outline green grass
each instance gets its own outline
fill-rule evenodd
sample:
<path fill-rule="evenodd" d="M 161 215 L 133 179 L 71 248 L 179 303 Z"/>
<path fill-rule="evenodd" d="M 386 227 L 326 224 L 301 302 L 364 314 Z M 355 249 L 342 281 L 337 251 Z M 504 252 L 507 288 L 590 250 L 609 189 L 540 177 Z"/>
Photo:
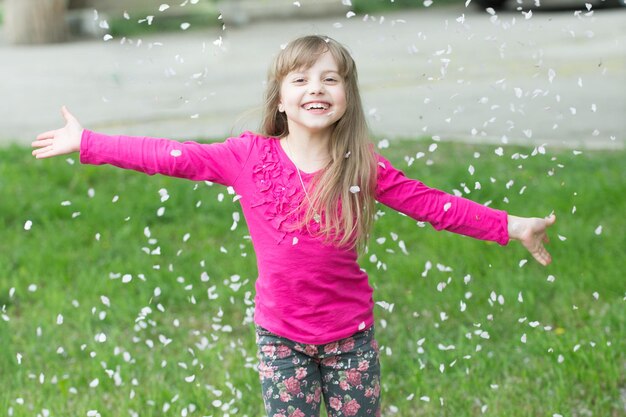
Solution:
<path fill-rule="evenodd" d="M 224 187 L 101 167 L 81 166 L 63 159 L 35 161 L 26 147 L 0 148 L 0 216 L 2 235 L 0 247 L 0 415 L 33 416 L 48 410 L 52 416 L 84 416 L 92 409 L 104 416 L 180 416 L 186 410 L 189 416 L 262 416 L 260 389 L 253 367 L 256 361 L 253 330 L 250 319 L 256 271 L 255 260 L 243 221 L 231 232 L 232 212 L 241 212 Z M 554 264 L 543 269 L 516 243 L 503 247 L 415 225 L 415 221 L 382 207 L 368 252 L 360 258 L 376 290 L 374 299 L 395 304 L 392 312 L 376 307 L 378 341 L 382 346 L 383 415 L 412 416 L 616 416 L 623 415 L 626 362 L 623 265 L 626 181 L 623 168 L 624 152 L 590 152 L 574 155 L 571 150 L 551 150 L 531 156 L 532 148 L 506 147 L 501 158 L 494 153 L 495 147 L 442 143 L 434 153 L 428 153 L 429 140 L 395 142 L 381 152 L 406 174 L 448 191 L 469 187 L 468 198 L 520 215 L 546 215 L 554 209 L 559 218 L 551 233 Z M 409 166 L 404 158 L 421 151 L 428 155 Z M 167 189 L 170 199 L 160 202 L 160 190 Z M 504 303 L 490 302 L 491 294 L 504 297 Z M 209 299 L 206 292 L 212 286 L 217 299 Z M 427 261 L 434 267 L 423 277 Z M 402 253 L 399 241 L 403 241 L 409 254 Z M 123 274 L 132 276 L 131 282 L 123 283 Z M 440 272 L 437 264 L 453 269 Z M 439 349 L 439 345 L 456 347 L 450 350 Z M 448 284 L 439 292 L 438 283 Z"/>

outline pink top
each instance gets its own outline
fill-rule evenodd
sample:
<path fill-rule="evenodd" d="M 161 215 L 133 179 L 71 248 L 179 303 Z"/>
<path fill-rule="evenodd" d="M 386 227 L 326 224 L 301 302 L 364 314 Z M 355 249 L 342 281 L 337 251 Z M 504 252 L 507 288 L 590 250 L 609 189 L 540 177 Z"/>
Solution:
<path fill-rule="evenodd" d="M 294 165 L 275 138 L 262 136 L 248 132 L 220 143 L 203 144 L 142 137 L 109 136 L 85 130 L 81 140 L 80 161 L 87 164 L 109 164 L 146 173 L 152 175 L 156 173 L 195 180 L 207 180 L 233 187 L 238 195 L 257 257 L 258 273 L 255 302 L 255 322 L 274 333 L 300 343 L 311 344 L 324 344 L 347 337 L 374 324 L 372 290 L 368 282 L 368 276 L 357 264 L 357 251 L 322 244 L 322 238 L 313 238 L 306 230 L 290 231 L 285 227 L 296 219 L 289 214 L 305 196 Z M 508 244 L 507 213 L 428 187 L 416 180 L 408 178 L 377 153 L 379 163 L 376 196 L 377 201 L 420 221 L 430 222 L 436 230 L 446 230 L 484 240 L 491 240 L 503 245 Z M 314 175 L 300 171 L 303 180 L 306 185 Z M 313 231 L 316 224 L 311 222 Z"/>

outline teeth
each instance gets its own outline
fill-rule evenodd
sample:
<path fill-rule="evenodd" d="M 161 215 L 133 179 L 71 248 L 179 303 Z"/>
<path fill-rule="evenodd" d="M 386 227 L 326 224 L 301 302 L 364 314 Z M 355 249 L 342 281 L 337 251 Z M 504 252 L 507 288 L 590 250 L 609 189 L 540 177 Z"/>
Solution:
<path fill-rule="evenodd" d="M 310 103 L 304 106 L 306 110 L 317 109 L 321 109 L 326 110 L 328 107 L 329 106 L 321 103 Z"/>

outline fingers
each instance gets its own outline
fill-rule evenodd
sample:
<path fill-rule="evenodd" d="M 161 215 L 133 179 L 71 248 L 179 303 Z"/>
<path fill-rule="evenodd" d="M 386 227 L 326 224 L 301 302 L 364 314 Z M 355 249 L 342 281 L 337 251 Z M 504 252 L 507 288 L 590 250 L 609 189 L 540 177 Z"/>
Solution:
<path fill-rule="evenodd" d="M 546 266 L 551 263 L 552 260 L 550 255 L 543 245 L 539 244 L 538 244 L 530 251 L 532 255 L 538 262 L 544 266 Z"/>
<path fill-rule="evenodd" d="M 546 266 L 551 263 L 552 260 L 550 255 L 545 248 L 541 244 L 540 248 L 538 261 L 543 265 Z M 554 224 L 556 220 L 556 217 L 553 211 L 549 216 L 545 218 L 545 225 L 546 229 Z M 547 234 L 544 232 L 541 237 L 541 241 L 545 244 L 549 244 L 550 240 Z"/>
<path fill-rule="evenodd" d="M 31 146 L 35 148 L 39 148 L 51 145 L 54 143 L 53 139 L 43 139 L 32 142 Z"/>
<path fill-rule="evenodd" d="M 552 262 L 552 258 L 542 243 L 548 243 L 549 239 L 545 233 L 536 233 L 532 238 L 524 242 L 522 242 L 526 248 L 531 254 L 537 262 L 544 266 L 548 265 Z"/>
<path fill-rule="evenodd" d="M 550 254 L 544 249 L 536 256 L 534 257 L 544 266 L 546 266 L 550 264 L 552 260 Z"/>
<path fill-rule="evenodd" d="M 52 146 L 48 146 L 43 148 L 37 149 L 32 152 L 32 155 L 36 157 L 37 159 L 41 159 L 51 157 L 56 155 Z"/>
<path fill-rule="evenodd" d="M 55 135 L 56 134 L 58 129 L 57 130 L 53 130 L 49 131 L 39 134 L 36 138 L 36 140 L 48 139 L 52 139 Z"/>
<path fill-rule="evenodd" d="M 541 265 L 546 266 L 550 264 L 552 260 L 551 259 L 550 255 L 546 252 L 545 254 L 539 254 L 534 256 L 534 257 Z"/>
<path fill-rule="evenodd" d="M 63 116 L 66 122 L 68 122 L 76 120 L 74 116 L 70 113 L 66 106 L 64 104 L 61 109 L 62 116 Z"/>

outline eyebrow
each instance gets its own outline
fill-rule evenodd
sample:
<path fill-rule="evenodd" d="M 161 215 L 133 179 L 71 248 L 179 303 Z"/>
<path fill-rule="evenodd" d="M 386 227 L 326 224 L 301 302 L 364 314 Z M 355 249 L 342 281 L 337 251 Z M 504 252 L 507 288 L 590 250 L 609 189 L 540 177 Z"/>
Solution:
<path fill-rule="evenodd" d="M 312 67 L 306 68 L 305 68 L 299 67 L 301 68 L 296 68 L 288 72 L 291 73 L 299 73 L 306 72 Z M 330 69 L 326 68 L 328 69 L 324 69 L 320 72 L 324 73 L 329 72 L 339 72 L 339 68 L 335 69 Z"/>

